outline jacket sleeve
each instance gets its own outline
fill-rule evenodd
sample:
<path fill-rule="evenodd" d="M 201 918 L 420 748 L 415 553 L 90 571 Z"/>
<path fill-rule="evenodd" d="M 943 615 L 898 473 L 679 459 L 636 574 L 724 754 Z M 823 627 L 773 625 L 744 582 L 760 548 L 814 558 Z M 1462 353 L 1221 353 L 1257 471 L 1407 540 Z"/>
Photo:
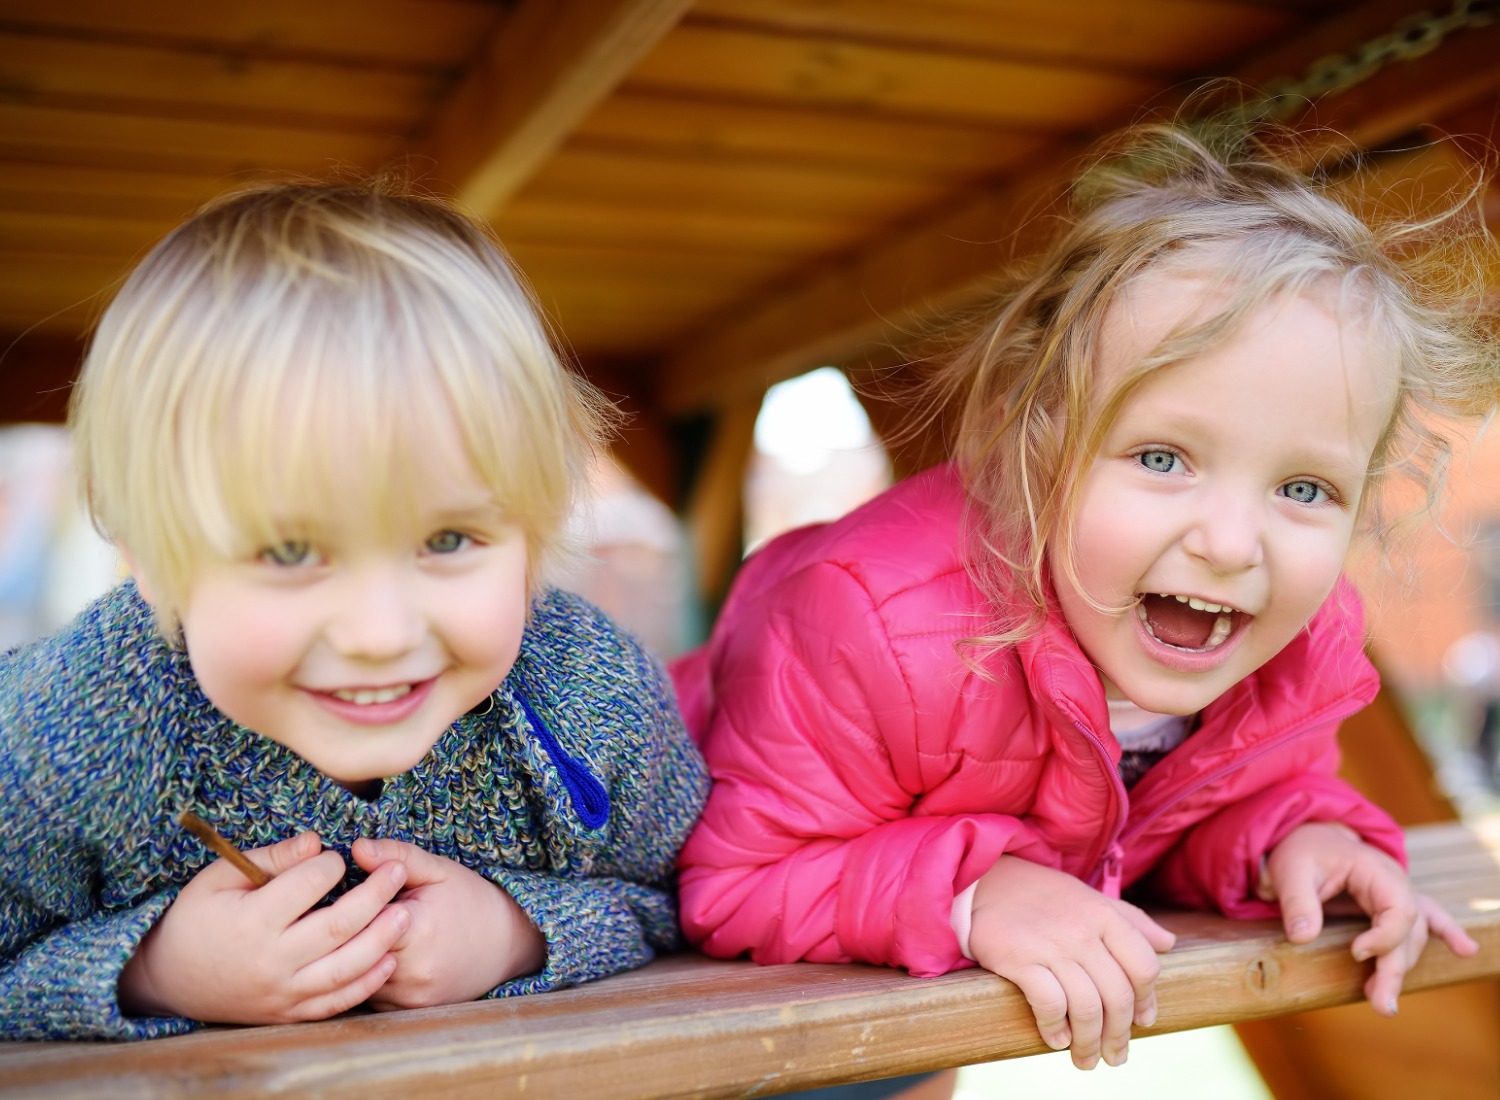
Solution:
<path fill-rule="evenodd" d="M 953 899 L 1007 851 L 1055 865 L 1055 855 L 1017 818 L 989 812 L 926 816 L 921 799 L 952 765 L 943 748 L 957 707 L 956 684 L 930 684 L 934 668 L 953 668 L 952 660 L 911 662 L 912 650 L 896 643 L 865 587 L 843 566 L 827 562 L 800 570 L 724 623 L 710 645 L 714 706 L 702 739 L 715 783 L 702 819 L 682 857 L 682 914 L 685 934 L 711 956 L 732 957 L 745 952 L 762 963 L 862 961 L 904 967 L 921 976 L 968 966 L 949 923 Z M 912 644 L 951 648 L 955 637 L 948 630 Z"/>
<path fill-rule="evenodd" d="M 1254 894 L 1263 860 L 1293 829 L 1310 822 L 1336 822 L 1354 829 L 1364 841 L 1406 865 L 1403 831 L 1392 819 L 1336 775 L 1339 759 L 1335 725 L 1309 735 L 1321 738 L 1320 752 L 1308 770 L 1267 786 L 1219 810 L 1194 826 L 1160 864 L 1153 878 L 1153 888 L 1168 901 L 1196 908 L 1214 908 L 1235 919 L 1275 919 L 1281 914 L 1277 903 L 1262 901 Z"/>
<path fill-rule="evenodd" d="M 612 699 L 599 698 L 599 712 L 613 719 L 591 723 L 589 754 L 596 762 L 587 770 L 613 776 L 597 787 L 608 801 L 608 816 L 587 856 L 545 872 L 500 865 L 482 871 L 516 900 L 546 938 L 547 956 L 542 971 L 503 983 L 490 996 L 527 994 L 566 987 L 645 964 L 658 952 L 680 948 L 675 859 L 703 804 L 709 784 L 705 764 L 682 723 L 666 675 L 648 653 L 628 641 L 628 691 Z M 572 790 L 547 790 L 544 795 L 553 805 L 581 798 L 577 784 Z M 568 756 L 569 767 L 587 767 L 582 760 Z M 570 751 L 581 758 L 586 754 L 576 744 Z"/>

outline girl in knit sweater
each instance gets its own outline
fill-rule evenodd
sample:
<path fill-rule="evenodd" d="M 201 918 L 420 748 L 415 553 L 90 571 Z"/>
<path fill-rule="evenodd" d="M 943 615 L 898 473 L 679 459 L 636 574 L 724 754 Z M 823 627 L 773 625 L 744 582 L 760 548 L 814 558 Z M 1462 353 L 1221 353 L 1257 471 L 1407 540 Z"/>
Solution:
<path fill-rule="evenodd" d="M 128 279 L 97 327 L 71 410 L 79 465 L 97 525 L 118 544 L 132 577 L 55 636 L 0 656 L 0 1027 L 8 1038 L 145 1037 L 184 1031 L 199 1021 L 254 1023 L 322 1019 L 363 1003 L 386 1009 L 547 990 L 635 966 L 677 942 L 672 860 L 707 790 L 702 763 L 683 731 L 666 678 L 638 644 L 585 602 L 548 587 L 548 570 L 564 552 L 565 521 L 606 418 L 604 402 L 559 364 L 527 295 L 489 232 L 445 204 L 384 186 L 290 186 L 241 193 L 210 205 L 161 242 Z M 175 823 L 185 809 L 210 821 L 272 879 L 258 888 Z"/>

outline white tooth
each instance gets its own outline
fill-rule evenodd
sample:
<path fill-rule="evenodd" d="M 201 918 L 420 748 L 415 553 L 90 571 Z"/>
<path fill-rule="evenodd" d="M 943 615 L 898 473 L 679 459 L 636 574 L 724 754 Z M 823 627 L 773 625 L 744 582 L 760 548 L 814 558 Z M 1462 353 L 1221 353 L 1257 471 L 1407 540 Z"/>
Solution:
<path fill-rule="evenodd" d="M 331 693 L 336 697 L 360 706 L 389 702 L 408 694 L 411 689 L 409 683 L 380 689 L 336 690 Z"/>
<path fill-rule="evenodd" d="M 1141 621 L 1152 638 L 1160 640 L 1155 634 L 1143 605 L 1137 603 L 1136 607 L 1137 613 Z"/>
<path fill-rule="evenodd" d="M 1180 595 L 1176 595 L 1174 598 L 1179 602 L 1188 603 L 1189 601 L 1187 597 Z"/>
<path fill-rule="evenodd" d="M 1202 648 L 1206 650 L 1211 650 L 1216 648 L 1228 638 L 1231 630 L 1231 621 L 1229 616 L 1221 615 L 1217 618 L 1209 636 Z"/>
<path fill-rule="evenodd" d="M 1206 602 L 1198 598 L 1195 597 L 1185 600 L 1191 608 L 1201 611 L 1207 610 L 1207 606 Z"/>

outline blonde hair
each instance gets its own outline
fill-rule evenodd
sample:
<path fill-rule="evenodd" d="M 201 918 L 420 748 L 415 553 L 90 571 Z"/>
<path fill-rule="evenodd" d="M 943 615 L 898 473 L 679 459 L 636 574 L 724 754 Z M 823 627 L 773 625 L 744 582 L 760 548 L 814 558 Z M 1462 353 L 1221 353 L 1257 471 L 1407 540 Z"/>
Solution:
<path fill-rule="evenodd" d="M 95 526 L 125 549 L 151 588 L 160 627 L 170 636 L 195 571 L 206 560 L 235 558 L 287 536 L 276 525 L 287 496 L 318 508 L 335 505 L 332 463 L 355 462 L 366 478 L 364 503 L 385 519 L 414 507 L 413 459 L 436 430 L 454 433 L 474 473 L 527 538 L 533 592 L 567 549 L 566 521 L 613 411 L 595 390 L 562 366 L 528 292 L 490 230 L 452 206 L 386 179 L 359 184 L 286 184 L 239 192 L 210 203 L 161 241 L 129 276 L 97 325 L 69 410 L 80 474 Z"/>
<path fill-rule="evenodd" d="M 1048 554 L 1064 547 L 1053 564 L 1074 573 L 1070 547 L 1082 481 L 1123 404 L 1147 375 L 1215 347 L 1271 298 L 1327 290 L 1337 306 L 1364 321 L 1373 347 L 1391 354 L 1400 379 L 1396 409 L 1372 459 L 1368 489 L 1389 473 L 1401 473 L 1427 486 L 1429 504 L 1440 490 L 1451 444 L 1432 427 L 1433 416 L 1477 416 L 1492 410 L 1500 384 L 1494 311 L 1484 306 L 1483 267 L 1494 246 L 1473 210 L 1480 187 L 1441 216 L 1418 222 L 1379 224 L 1363 218 L 1296 166 L 1283 134 L 1280 154 L 1244 126 L 1149 124 L 1127 130 L 1080 176 L 1070 194 L 1070 216 L 1049 248 L 1008 279 L 982 329 L 936 378 L 937 393 L 957 403 L 957 435 L 952 449 L 970 499 L 971 570 L 996 607 L 1015 610 L 970 644 L 985 648 L 1011 645 L 1036 633 L 1046 616 Z M 1123 293 L 1147 272 L 1190 273 L 1217 289 L 1218 312 L 1170 333 L 1106 393 L 1098 392 L 1096 367 L 1105 317 Z M 1368 491 L 1362 521 L 1378 541 L 1388 537 L 1392 521 Z"/>

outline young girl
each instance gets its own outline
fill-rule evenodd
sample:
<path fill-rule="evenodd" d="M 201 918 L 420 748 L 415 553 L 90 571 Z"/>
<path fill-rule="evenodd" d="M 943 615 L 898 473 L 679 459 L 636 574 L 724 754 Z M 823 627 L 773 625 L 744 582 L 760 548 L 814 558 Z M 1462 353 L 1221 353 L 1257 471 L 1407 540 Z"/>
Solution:
<path fill-rule="evenodd" d="M 1446 913 L 1410 889 L 1399 828 L 1337 777 L 1336 727 L 1375 695 L 1357 597 L 1339 574 L 1361 520 L 1383 526 L 1370 494 L 1385 471 L 1437 452 L 1420 413 L 1480 411 L 1494 400 L 1500 375 L 1484 317 L 1451 316 L 1390 257 L 1398 250 L 1299 175 L 1245 143 L 1212 148 L 1178 127 L 1144 127 L 1077 184 L 1070 226 L 1013 287 L 956 369 L 963 400 L 953 462 L 906 481 L 840 521 L 783 535 L 744 564 L 707 646 L 673 668 L 690 728 L 700 733 L 716 786 L 680 861 L 686 935 L 710 954 L 762 961 L 871 961 L 930 976 L 976 963 L 1018 984 L 1045 1040 L 1083 1068 L 1124 1062 L 1132 1025 L 1153 1023 L 1158 958 L 1174 937 L 1119 895 L 1123 889 L 1240 918 L 1280 916 L 1295 943 L 1317 935 L 1325 901 L 1346 891 L 1372 919 L 1352 953 L 1377 960 L 1365 990 L 1377 1013 L 1394 1015 L 1403 977 L 1432 933 L 1461 955 L 1478 949 Z"/>
<path fill-rule="evenodd" d="M 325 1018 L 365 1002 L 384 1009 L 544 991 L 639 965 L 677 940 L 672 861 L 707 791 L 702 763 L 682 729 L 667 681 L 642 648 L 588 604 L 545 584 L 604 417 L 602 403 L 562 367 L 507 260 L 486 230 L 440 202 L 387 188 L 293 185 L 242 193 L 205 208 L 156 247 L 129 278 L 99 324 L 73 402 L 75 444 L 93 515 L 127 560 L 132 577 L 54 637 L 0 656 L 0 1028 L 8 1038 L 151 1037 L 187 1031 L 198 1021 L 257 1023 Z M 259 889 L 175 822 L 181 810 L 197 812 L 274 877 Z"/>

